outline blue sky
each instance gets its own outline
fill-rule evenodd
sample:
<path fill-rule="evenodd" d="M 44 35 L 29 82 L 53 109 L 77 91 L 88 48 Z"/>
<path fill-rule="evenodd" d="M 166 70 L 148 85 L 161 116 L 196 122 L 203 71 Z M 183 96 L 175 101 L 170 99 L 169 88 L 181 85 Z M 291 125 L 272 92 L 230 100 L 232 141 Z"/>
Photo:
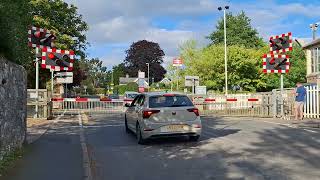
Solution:
<path fill-rule="evenodd" d="M 312 34 L 308 24 L 320 21 L 320 0 L 263 0 L 259 1 L 249 0 L 66 0 L 66 2 L 75 4 L 79 9 L 79 13 L 83 15 L 84 20 L 88 22 L 90 29 L 87 33 L 88 40 L 91 45 L 87 51 L 89 57 L 99 57 L 108 68 L 123 61 L 125 57 L 125 50 L 134 42 L 143 39 L 145 39 L 159 43 L 166 55 L 164 59 L 166 63 L 170 63 L 174 57 L 179 55 L 178 46 L 187 40 L 192 39 L 197 40 L 199 45 L 205 46 L 208 42 L 204 37 L 213 31 L 218 20 L 223 14 L 217 10 L 218 6 L 230 5 L 230 12 L 236 14 L 243 10 L 252 20 L 252 26 L 257 29 L 261 37 L 266 38 L 270 36 L 288 32 L 292 32 L 294 37 L 301 38 L 310 38 Z"/>

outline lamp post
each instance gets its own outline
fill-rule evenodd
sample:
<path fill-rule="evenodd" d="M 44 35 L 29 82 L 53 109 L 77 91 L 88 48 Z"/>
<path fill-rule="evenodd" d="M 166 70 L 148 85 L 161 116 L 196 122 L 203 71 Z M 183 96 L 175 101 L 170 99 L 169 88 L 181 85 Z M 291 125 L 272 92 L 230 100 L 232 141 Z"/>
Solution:
<path fill-rule="evenodd" d="M 314 41 L 316 38 L 316 32 L 319 26 L 320 22 L 316 22 L 318 23 L 310 24 L 311 31 L 312 29 L 312 35 Z"/>
<path fill-rule="evenodd" d="M 150 65 L 151 64 L 147 63 L 146 64 L 148 68 L 148 83 L 149 89 L 148 92 L 150 89 Z"/>
<path fill-rule="evenodd" d="M 227 97 L 228 93 L 228 78 L 227 80 L 228 76 L 227 63 L 227 46 L 226 31 L 226 10 L 230 9 L 229 8 L 229 6 L 225 6 L 224 9 L 222 7 L 218 7 L 219 12 L 220 11 L 223 10 L 224 14 L 224 38 L 225 54 L 225 94 Z"/>

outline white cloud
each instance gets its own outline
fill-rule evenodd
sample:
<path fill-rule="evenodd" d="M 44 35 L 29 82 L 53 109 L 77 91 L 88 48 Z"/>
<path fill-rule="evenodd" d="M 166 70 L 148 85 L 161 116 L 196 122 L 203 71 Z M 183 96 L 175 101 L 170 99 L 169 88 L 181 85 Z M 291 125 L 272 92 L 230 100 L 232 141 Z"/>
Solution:
<path fill-rule="evenodd" d="M 280 5 L 274 0 L 257 1 L 250 3 L 240 1 L 218 0 L 64 0 L 73 3 L 79 8 L 79 12 L 89 24 L 88 40 L 93 44 L 92 48 L 107 44 L 114 49 L 100 57 L 109 66 L 119 63 L 125 58 L 125 49 L 129 47 L 131 43 L 143 39 L 149 40 L 159 43 L 161 48 L 165 51 L 166 55 L 164 59 L 165 62 L 171 62 L 174 57 L 178 56 L 178 45 L 189 39 L 195 39 L 199 41 L 201 45 L 205 45 L 209 42 L 205 38 L 211 31 L 215 29 L 216 20 L 222 16 L 222 12 L 218 12 L 217 7 L 225 5 L 227 1 L 231 12 L 236 13 L 244 10 L 248 16 L 252 19 L 252 24 L 265 39 L 272 35 L 294 30 L 305 22 L 297 20 L 288 21 L 289 16 L 298 15 L 305 17 L 315 17 L 320 16 L 320 11 L 318 11 L 319 4 L 310 5 L 307 1 L 305 4 L 299 3 L 288 3 L 284 5 Z M 154 19 L 160 17 L 171 18 L 178 23 L 175 27 L 164 29 L 153 25 Z M 205 16 L 210 16 L 213 20 L 203 21 L 197 21 Z M 90 55 L 94 57 L 95 53 Z"/>

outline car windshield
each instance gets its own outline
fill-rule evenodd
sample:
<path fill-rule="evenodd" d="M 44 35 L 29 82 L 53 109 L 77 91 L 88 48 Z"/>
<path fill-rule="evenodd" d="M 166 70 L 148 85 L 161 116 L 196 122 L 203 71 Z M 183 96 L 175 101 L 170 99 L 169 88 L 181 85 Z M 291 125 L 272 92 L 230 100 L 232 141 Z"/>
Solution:
<path fill-rule="evenodd" d="M 127 94 L 127 98 L 129 98 L 133 99 L 139 94 Z"/>
<path fill-rule="evenodd" d="M 150 108 L 165 107 L 176 107 L 189 106 L 193 106 L 193 105 L 190 99 L 186 96 L 179 95 L 175 95 L 173 96 L 153 96 L 149 98 L 149 106 Z"/>

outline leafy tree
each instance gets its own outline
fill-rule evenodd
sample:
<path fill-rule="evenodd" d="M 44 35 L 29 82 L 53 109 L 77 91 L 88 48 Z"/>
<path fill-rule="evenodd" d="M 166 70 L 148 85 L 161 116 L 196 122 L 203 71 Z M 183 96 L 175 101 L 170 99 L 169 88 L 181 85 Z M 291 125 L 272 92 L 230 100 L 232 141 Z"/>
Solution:
<path fill-rule="evenodd" d="M 84 58 L 79 61 L 79 68 L 84 76 L 82 77 L 86 77 L 82 80 L 86 80 L 81 84 L 84 85 L 94 88 L 106 88 L 107 86 L 107 79 L 110 79 L 110 75 L 105 66 L 103 66 L 102 61 L 97 58 L 88 59 Z"/>
<path fill-rule="evenodd" d="M 113 81 L 114 85 L 119 85 L 119 79 L 120 77 L 124 77 L 126 75 L 125 64 L 123 63 L 121 63 L 115 66 L 113 66 L 112 71 L 113 69 Z M 108 72 L 111 73 L 112 73 L 112 72 Z"/>
<path fill-rule="evenodd" d="M 31 63 L 30 60 L 31 55 L 30 50 L 27 45 L 28 41 L 27 36 L 28 38 L 28 28 L 32 21 L 30 14 L 30 5 L 28 4 L 29 0 L 1 0 L 0 3 L 0 46 L 0 54 L 4 55 L 7 59 L 21 65 L 24 65 L 28 63 Z"/>
<path fill-rule="evenodd" d="M 273 89 L 280 87 L 280 74 L 264 74 L 262 71 L 262 55 L 268 52 L 268 46 L 258 49 L 248 49 L 242 46 L 233 45 L 228 47 L 228 79 L 229 89 L 232 89 L 232 87 L 238 85 L 245 91 L 270 91 Z M 221 91 L 224 87 L 224 45 L 212 45 L 202 49 L 197 49 L 192 43 L 188 42 L 180 47 L 180 52 L 186 66 L 185 70 L 181 72 L 181 76 L 188 75 L 196 75 L 200 76 L 200 83 L 207 86 L 211 90 L 217 90 Z M 289 74 L 284 75 L 284 87 L 293 87 L 297 81 L 305 82 L 306 70 L 306 62 L 304 53 L 301 47 L 295 44 L 294 45 L 293 51 L 289 53 L 291 65 Z"/>
<path fill-rule="evenodd" d="M 231 13 L 227 13 L 226 16 L 227 41 L 227 45 L 241 45 L 248 48 L 258 48 L 263 47 L 265 43 L 263 42 L 262 38 L 258 36 L 258 34 L 257 30 L 252 27 L 251 24 L 251 19 L 242 11 L 241 13 L 235 16 Z M 211 44 L 219 44 L 224 43 L 224 23 L 223 18 L 218 21 L 217 27 L 216 25 L 216 30 L 211 33 L 207 38 L 211 40 Z"/>
<path fill-rule="evenodd" d="M 154 78 L 155 82 L 157 82 L 164 78 L 166 71 L 161 65 L 163 62 L 163 57 L 165 54 L 161 48 L 160 47 L 158 43 L 151 42 L 146 40 L 140 40 L 142 41 L 134 42 L 126 52 L 126 57 L 124 61 L 124 63 L 126 68 L 126 72 L 132 77 L 137 77 L 138 71 L 140 70 L 147 73 L 148 69 L 146 63 L 150 63 L 150 79 Z"/>
<path fill-rule="evenodd" d="M 86 35 L 84 34 L 88 29 L 87 23 L 82 20 L 82 15 L 78 15 L 77 8 L 73 4 L 69 5 L 62 0 L 30 0 L 31 7 L 33 19 L 33 25 L 48 29 L 54 32 L 57 37 L 58 37 L 55 42 L 56 47 L 60 49 L 70 49 L 74 50 L 77 55 L 84 57 L 85 55 L 84 51 L 86 48 Z"/>

